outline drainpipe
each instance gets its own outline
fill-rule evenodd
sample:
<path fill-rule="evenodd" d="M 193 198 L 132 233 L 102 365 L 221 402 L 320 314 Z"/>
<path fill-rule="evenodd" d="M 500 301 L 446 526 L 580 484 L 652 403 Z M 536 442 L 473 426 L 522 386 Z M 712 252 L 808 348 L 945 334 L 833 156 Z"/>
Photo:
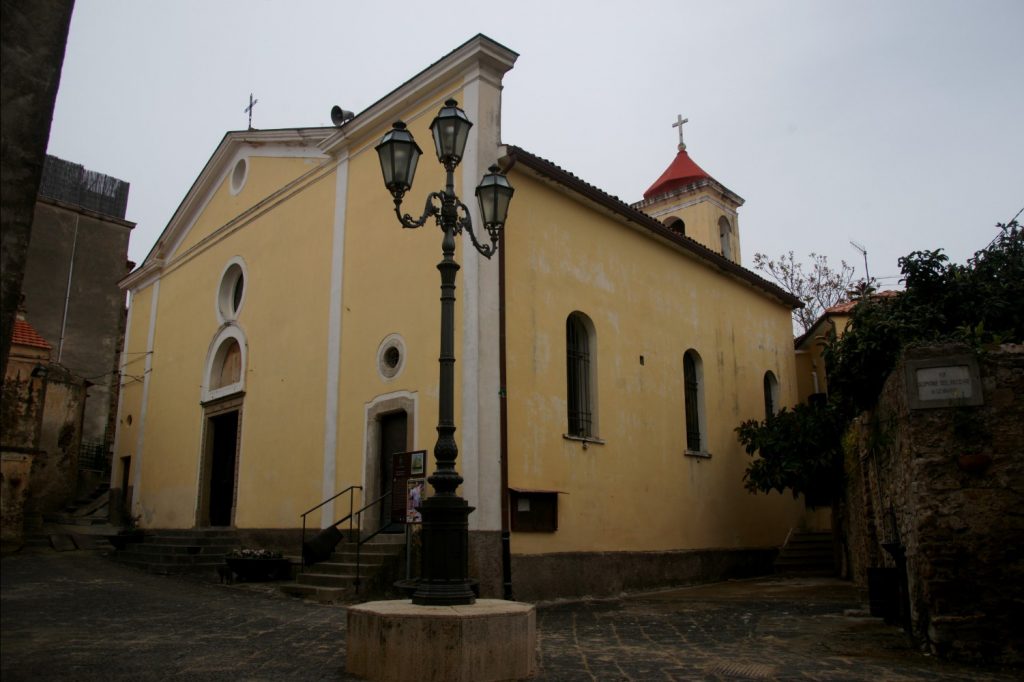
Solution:
<path fill-rule="evenodd" d="M 76 212 L 75 219 L 75 224 L 73 242 L 69 265 L 69 269 L 66 287 L 66 293 L 59 340 L 57 362 L 61 363 L 70 298 L 74 267 L 74 262 L 77 249 L 77 240 L 79 225 L 79 217 Z"/>
<path fill-rule="evenodd" d="M 509 498 L 508 487 L 508 437 L 506 360 L 505 273 L 505 236 L 502 234 L 502 244 L 498 251 L 499 261 L 498 285 L 499 303 L 499 351 L 500 391 L 499 395 L 500 413 L 500 461 L 501 529 L 503 586 L 503 599 L 513 600 L 511 569 Z"/>

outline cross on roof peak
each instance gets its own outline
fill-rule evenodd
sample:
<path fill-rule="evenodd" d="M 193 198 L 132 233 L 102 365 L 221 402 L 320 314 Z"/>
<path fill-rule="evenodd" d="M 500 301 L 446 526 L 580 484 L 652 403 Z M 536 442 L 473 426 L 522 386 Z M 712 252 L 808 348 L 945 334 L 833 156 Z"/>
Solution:
<path fill-rule="evenodd" d="M 689 122 L 688 118 L 684 119 L 681 115 L 677 115 L 677 119 L 675 123 L 672 124 L 672 127 L 677 127 L 679 130 L 679 140 L 678 149 L 683 152 L 686 148 L 683 135 L 683 125 Z"/>
<path fill-rule="evenodd" d="M 254 99 L 253 93 L 250 93 L 249 102 L 248 106 L 242 111 L 248 113 L 248 129 L 252 131 L 252 114 L 254 106 L 258 103 L 258 99 Z"/>

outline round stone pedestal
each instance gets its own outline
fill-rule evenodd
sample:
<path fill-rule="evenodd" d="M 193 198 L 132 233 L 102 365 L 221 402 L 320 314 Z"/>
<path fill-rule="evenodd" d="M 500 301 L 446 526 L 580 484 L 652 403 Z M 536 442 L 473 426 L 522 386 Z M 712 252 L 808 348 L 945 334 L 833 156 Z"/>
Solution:
<path fill-rule="evenodd" d="M 411 600 L 376 601 L 349 607 L 347 620 L 346 669 L 348 673 L 370 680 L 430 682 L 477 682 L 526 679 L 536 674 L 536 636 L 535 611 L 532 605 L 502 600 L 478 599 L 475 604 L 462 606 L 422 606 L 412 604 Z"/>

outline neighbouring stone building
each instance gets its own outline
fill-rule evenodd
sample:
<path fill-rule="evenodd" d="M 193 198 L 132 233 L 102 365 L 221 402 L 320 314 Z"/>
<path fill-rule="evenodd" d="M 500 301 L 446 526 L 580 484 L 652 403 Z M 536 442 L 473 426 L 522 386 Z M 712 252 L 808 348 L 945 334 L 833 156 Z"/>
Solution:
<path fill-rule="evenodd" d="M 19 314 L 14 326 L 11 348 L 0 399 L 0 449 L 2 453 L 3 542 L 20 543 L 26 519 L 37 523 L 43 513 L 57 510 L 75 496 L 77 485 L 79 451 L 87 382 L 51 360 L 52 346 Z"/>
<path fill-rule="evenodd" d="M 1024 490 L 1024 346 L 1005 345 L 996 350 L 976 352 L 966 347 L 945 345 L 908 349 L 887 381 L 875 410 L 860 417 L 848 435 L 846 446 L 847 495 L 844 511 L 850 573 L 859 584 L 868 587 L 877 606 L 905 624 L 936 653 L 960 658 L 1018 664 L 1024 659 L 1024 520 L 1020 507 Z"/>
<path fill-rule="evenodd" d="M 35 209 L 32 234 L 22 289 L 26 318 L 51 347 L 51 360 L 90 383 L 82 428 L 81 466 L 85 471 L 109 472 L 109 454 L 114 438 L 117 392 L 117 363 L 122 343 L 127 301 L 117 282 L 128 272 L 128 242 L 134 223 L 125 220 L 129 183 L 47 155 Z M 100 476 L 85 476 L 100 481 Z"/>

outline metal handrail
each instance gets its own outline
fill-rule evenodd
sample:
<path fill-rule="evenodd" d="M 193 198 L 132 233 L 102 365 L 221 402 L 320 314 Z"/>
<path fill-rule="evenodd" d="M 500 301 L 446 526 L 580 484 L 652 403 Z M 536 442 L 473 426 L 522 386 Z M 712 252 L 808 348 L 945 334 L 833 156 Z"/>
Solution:
<path fill-rule="evenodd" d="M 346 516 L 329 525 L 335 527 L 347 520 L 349 521 L 349 534 L 351 538 L 353 527 L 352 527 L 354 499 L 353 491 L 356 490 L 362 491 L 362 486 L 358 485 L 352 485 L 330 497 L 300 515 L 302 519 L 302 533 L 300 549 L 299 553 L 301 566 L 305 567 L 304 553 L 306 532 L 306 519 L 307 515 L 319 509 L 323 506 L 344 494 L 349 493 L 349 512 Z"/>
<path fill-rule="evenodd" d="M 375 537 L 392 523 L 382 524 L 377 530 L 363 538 L 361 531 L 363 527 L 362 522 L 362 514 L 383 501 L 391 497 L 393 490 L 389 490 L 376 499 L 365 505 L 353 514 L 358 518 L 357 524 L 360 529 L 360 536 L 356 546 L 356 574 L 354 584 L 357 594 L 361 584 L 361 547 L 367 542 Z"/>

